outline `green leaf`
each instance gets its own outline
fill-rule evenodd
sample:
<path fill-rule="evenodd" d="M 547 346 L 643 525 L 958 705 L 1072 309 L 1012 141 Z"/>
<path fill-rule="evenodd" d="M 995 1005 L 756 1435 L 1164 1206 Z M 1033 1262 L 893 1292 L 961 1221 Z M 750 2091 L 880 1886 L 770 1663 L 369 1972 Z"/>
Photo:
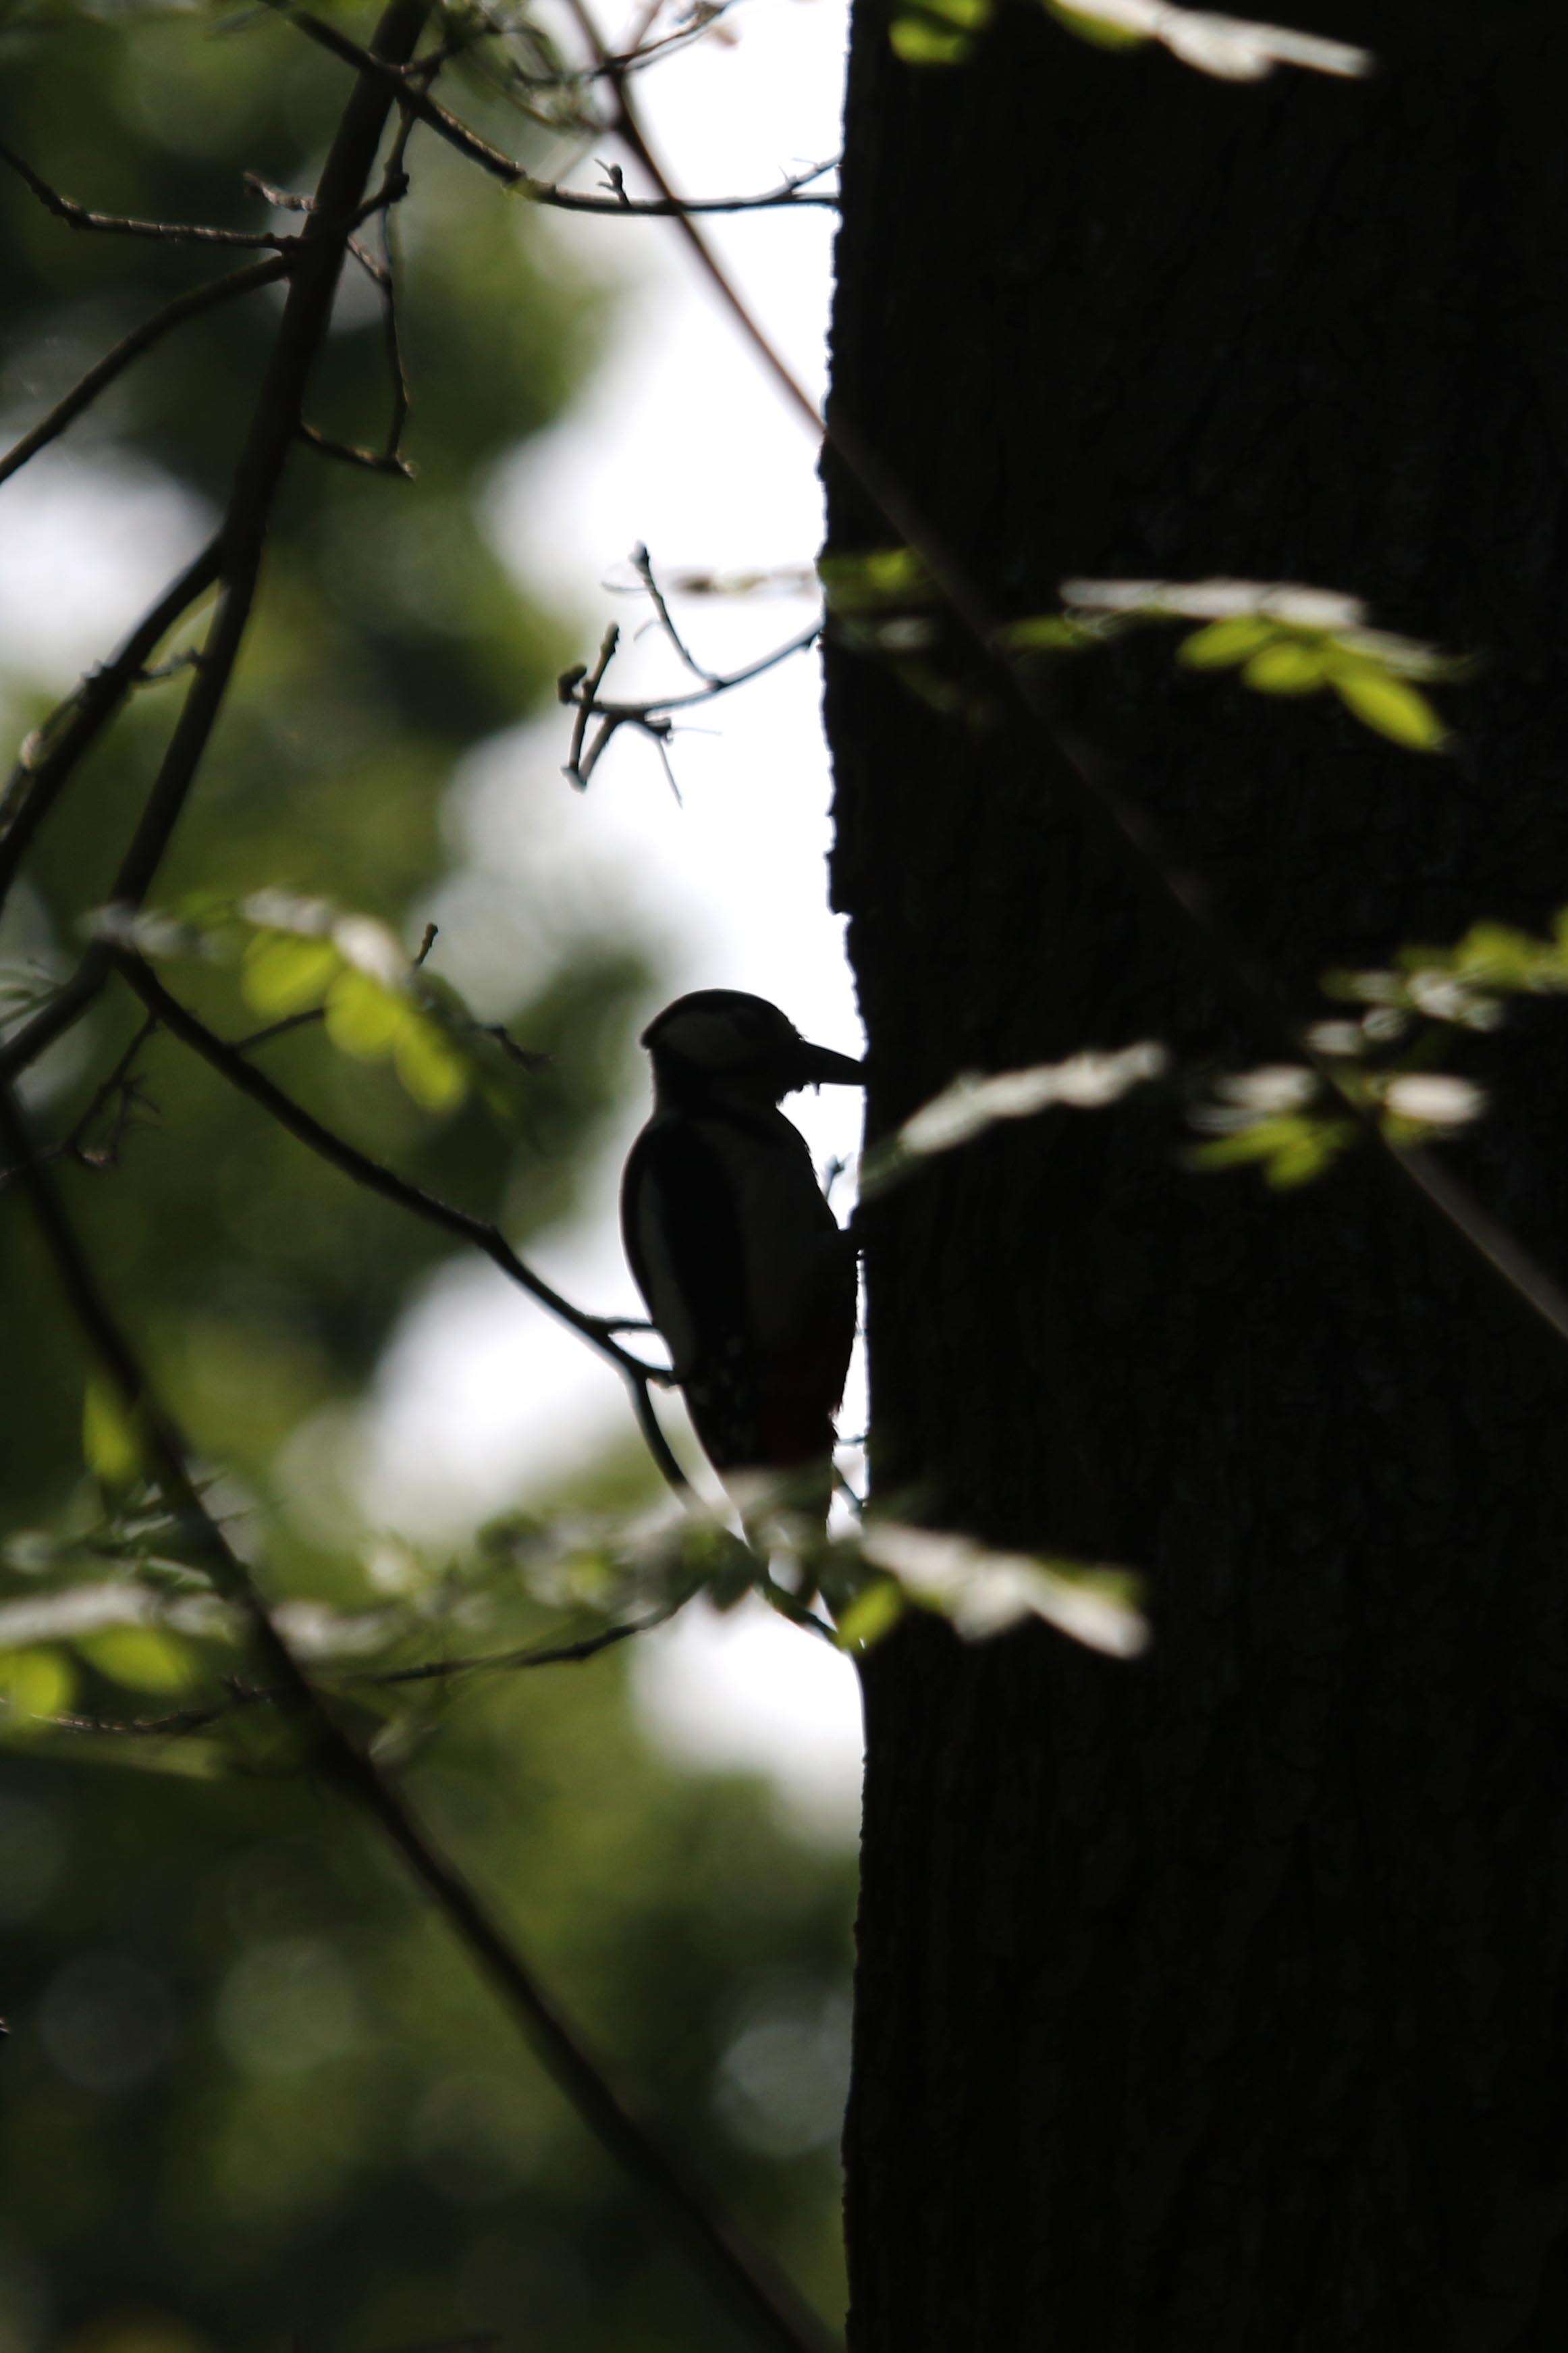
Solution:
<path fill-rule="evenodd" d="M 1325 1125 L 1278 1147 L 1268 1158 L 1263 1171 L 1266 1183 L 1274 1190 L 1289 1190 L 1313 1181 L 1331 1165 L 1350 1135 L 1349 1129 Z"/>
<path fill-rule="evenodd" d="M 965 62 L 973 46 L 973 37 L 965 31 L 942 26 L 925 16 L 908 15 L 896 19 L 889 31 L 889 42 L 895 55 L 903 62 L 913 67 L 950 67 Z"/>
<path fill-rule="evenodd" d="M 1539 942 L 1524 931 L 1484 920 L 1470 926 L 1452 953 L 1453 970 L 1465 976 L 1482 976 L 1494 986 L 1513 985 L 1526 987 L 1535 979 L 1546 953 Z M 1431 950 L 1419 961 L 1440 966 L 1444 961 L 1440 952 Z"/>
<path fill-rule="evenodd" d="M 913 550 L 901 546 L 826 555 L 819 560 L 818 572 L 829 605 L 835 612 L 856 613 L 932 601 L 932 583 L 922 561 Z M 946 39 L 956 37 L 950 28 L 923 15 L 900 17 L 890 36 L 897 47 L 900 26 L 929 26 L 932 36 Z"/>
<path fill-rule="evenodd" d="M 405 1001 L 377 981 L 356 970 L 341 968 L 327 995 L 325 1025 L 331 1042 L 341 1050 L 358 1059 L 372 1060 L 383 1058 L 391 1049 L 406 1012 Z"/>
<path fill-rule="evenodd" d="M 925 13 L 946 20 L 973 33 L 983 31 L 990 23 L 994 11 L 993 0 L 921 0 Z"/>
<path fill-rule="evenodd" d="M 1299 695 L 1317 691 L 1324 682 L 1328 650 L 1321 644 L 1307 643 L 1298 638 L 1285 638 L 1265 647 L 1247 661 L 1241 674 L 1246 684 L 1258 691 L 1277 695 Z"/>
<path fill-rule="evenodd" d="M 58 1715 L 69 1706 L 76 1688 L 75 1671 L 68 1655 L 54 1650 L 37 1649 L 0 1654 L 0 1735 L 10 1737 L 27 1736 L 37 1729 L 36 1719 Z"/>
<path fill-rule="evenodd" d="M 840 1649 L 869 1648 L 885 1636 L 905 1613 L 907 1603 L 902 1588 L 890 1577 L 869 1584 L 849 1602 L 838 1618 L 835 1635 Z"/>
<path fill-rule="evenodd" d="M 1181 666 L 1199 670 L 1215 670 L 1235 666 L 1257 654 L 1279 636 L 1275 624 L 1253 616 L 1238 616 L 1232 618 L 1213 622 L 1185 637 L 1177 648 L 1176 659 Z"/>
<path fill-rule="evenodd" d="M 1103 619 L 1089 620 L 1075 614 L 1051 614 L 1026 617 L 1007 626 L 1003 634 L 1005 643 L 1015 651 L 1074 652 L 1103 644 L 1110 631 Z"/>
<path fill-rule="evenodd" d="M 117 1388 L 106 1381 L 96 1377 L 89 1381 L 84 1396 L 82 1451 L 89 1472 L 107 1489 L 120 1492 L 134 1486 L 143 1474 L 143 1448 L 134 1415 L 128 1410 Z"/>
<path fill-rule="evenodd" d="M 428 1017 L 411 1006 L 394 1039 L 394 1059 L 398 1076 L 409 1095 L 425 1109 L 437 1113 L 452 1109 L 463 1100 L 468 1089 L 468 1072 L 460 1054 Z"/>
<path fill-rule="evenodd" d="M 1266 1182 L 1274 1189 L 1289 1189 L 1310 1181 L 1328 1168 L 1356 1134 L 1350 1122 L 1321 1116 L 1287 1115 L 1258 1120 L 1237 1132 L 1190 1147 L 1184 1156 L 1188 1166 L 1195 1169 L 1215 1170 L 1260 1162 Z"/>
<path fill-rule="evenodd" d="M 1415 687 L 1373 664 L 1342 659 L 1331 666 L 1328 680 L 1349 710 L 1369 728 L 1405 748 L 1426 753 L 1441 750 L 1447 743 L 1447 731 L 1434 707 Z"/>
<path fill-rule="evenodd" d="M 187 1643 L 162 1628 L 151 1626 L 121 1626 L 84 1638 L 78 1646 L 90 1665 L 110 1680 L 136 1691 L 163 1695 L 182 1693 L 201 1678 L 199 1661 Z"/>
<path fill-rule="evenodd" d="M 247 944 L 242 962 L 241 987 L 247 1003 L 265 1018 L 280 1018 L 316 1008 L 341 967 L 341 956 L 330 939 L 269 932 L 258 934 Z"/>
<path fill-rule="evenodd" d="M 1043 0 L 1047 11 L 1078 37 L 1094 45 L 1118 50 L 1142 46 L 1149 37 L 1122 26 L 1109 24 L 1104 19 L 1068 5 L 1069 0 Z"/>

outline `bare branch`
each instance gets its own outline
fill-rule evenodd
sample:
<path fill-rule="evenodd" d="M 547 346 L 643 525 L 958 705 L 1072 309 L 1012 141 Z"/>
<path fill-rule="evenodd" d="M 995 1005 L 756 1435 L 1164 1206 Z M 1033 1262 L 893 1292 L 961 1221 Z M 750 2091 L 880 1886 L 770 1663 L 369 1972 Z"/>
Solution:
<path fill-rule="evenodd" d="M 111 660 L 88 675 L 66 703 L 26 741 L 0 801 L 0 908 L 4 903 L 37 829 L 56 803 L 72 774 L 128 694 L 144 676 L 148 660 L 170 628 L 217 578 L 222 552 L 216 538 L 190 563 L 126 639 Z M 23 1067 L 34 1055 L 0 1052 L 0 1070 Z"/>
<path fill-rule="evenodd" d="M 382 296 L 384 344 L 392 395 L 392 408 L 383 456 L 389 463 L 398 459 L 411 406 L 411 393 L 402 349 L 398 301 L 396 254 L 393 240 L 393 210 L 389 206 L 381 215 L 382 264 L 378 281 Z M 406 111 L 402 116 L 388 168 L 389 176 L 395 171 L 405 179 L 404 160 L 416 119 Z"/>
<path fill-rule="evenodd" d="M 289 256 L 284 254 L 252 264 L 176 299 L 139 327 L 132 331 L 68 392 L 42 420 L 0 458 L 0 484 L 5 482 L 42 448 L 53 441 L 127 368 L 174 328 L 218 304 L 282 278 L 290 267 Z"/>
<path fill-rule="evenodd" d="M 637 1634 L 666 1622 L 675 1613 L 673 1606 L 638 1620 L 612 1626 L 570 1641 L 426 1662 L 409 1667 L 389 1670 L 361 1670 L 331 1678 L 341 1687 L 391 1687 L 451 1680 L 484 1673 L 513 1672 L 564 1663 L 584 1663 Z M 226 1677 L 226 1698 L 205 1706 L 183 1709 L 151 1717 L 109 1718 L 69 1714 L 47 1718 L 55 1729 L 116 1737 L 183 1738 L 203 1732 L 239 1711 L 258 1704 L 281 1705 L 284 1696 L 279 1688 Z"/>
<path fill-rule="evenodd" d="M 411 463 L 395 451 L 380 452 L 331 439 L 303 421 L 299 427 L 299 438 L 320 453 L 364 470 L 407 480 L 414 479 L 416 470 Z"/>
<path fill-rule="evenodd" d="M 718 675 L 697 661 L 686 644 L 670 614 L 665 596 L 655 575 L 649 552 L 645 543 L 639 543 L 631 552 L 630 562 L 644 590 L 653 606 L 658 621 L 678 658 L 689 672 L 710 688 L 717 684 Z"/>
<path fill-rule="evenodd" d="M 820 2322 L 763 2255 L 752 2249 L 637 2118 L 458 1869 L 442 1852 L 376 1763 L 350 1738 L 280 1634 L 245 1567 L 205 1507 L 192 1479 L 183 1438 L 153 1394 L 142 1365 L 106 1303 L 8 1089 L 0 1082 L 0 1139 L 21 1169 L 49 1256 L 89 1348 L 112 1381 L 137 1431 L 151 1472 L 195 1558 L 247 1619 L 268 1680 L 306 1738 L 319 1769 L 376 1824 L 497 1992 L 584 2123 L 657 2206 L 690 2256 L 756 2338 L 784 2353 L 820 2353 L 832 2342 Z"/>
<path fill-rule="evenodd" d="M 0 142 L 0 160 L 20 177 L 48 211 L 75 230 L 111 234 L 170 243 L 195 243 L 235 248 L 264 248 L 285 255 L 292 250 L 296 239 L 269 232 L 248 232 L 209 226 L 159 222 L 96 213 L 57 191 L 12 149 Z"/>
<path fill-rule="evenodd" d="M 37 1150 L 37 1157 L 45 1166 L 70 1158 L 85 1167 L 100 1169 L 116 1166 L 126 1134 L 143 1098 L 140 1081 L 135 1077 L 133 1065 L 158 1026 L 156 1018 L 149 1013 L 67 1134 L 58 1145 Z M 96 1124 L 113 1103 L 115 1115 L 106 1143 L 89 1147 L 87 1139 Z M 22 1174 L 17 1167 L 0 1168 L 0 1193 L 4 1193 Z"/>
<path fill-rule="evenodd" d="M 711 673 L 701 670 L 681 648 L 688 668 L 706 681 L 700 688 L 679 694 L 658 696 L 640 701 L 613 702 L 601 699 L 599 692 L 620 636 L 614 624 L 606 634 L 592 673 L 579 667 L 563 673 L 558 683 L 558 698 L 576 710 L 568 760 L 562 771 L 579 790 L 586 788 L 596 764 L 619 729 L 627 725 L 654 742 L 662 757 L 673 790 L 677 785 L 668 759 L 668 741 L 673 731 L 672 714 L 706 704 L 766 673 L 795 655 L 809 649 L 822 633 L 820 618 L 780 646 L 730 673 Z M 674 637 L 673 625 L 661 614 L 670 636 Z M 588 741 L 588 727 L 595 720 L 599 723 Z"/>
<path fill-rule="evenodd" d="M 558 682 L 558 696 L 563 702 L 575 703 L 577 711 L 564 774 L 581 787 L 586 782 L 583 764 L 584 746 L 587 727 L 596 706 L 596 695 L 619 645 L 619 625 L 612 623 L 606 629 L 593 672 L 580 665 L 563 673 Z"/>
<path fill-rule="evenodd" d="M 133 990 L 166 1029 L 297 1138 L 353 1181 L 432 1225 L 482 1250 L 504 1273 L 613 1364 L 633 1384 L 665 1377 L 617 1345 L 607 1323 L 575 1307 L 521 1261 L 496 1226 L 424 1191 L 331 1131 L 245 1058 L 236 1047 L 219 1039 L 174 997 L 145 963 L 121 949 L 109 952 Z"/>
<path fill-rule="evenodd" d="M 69 1156 L 90 1167 L 113 1166 L 140 1098 L 140 1083 L 133 1073 L 136 1061 L 158 1028 L 157 1016 L 148 1013 L 58 1148 L 62 1156 Z M 90 1148 L 86 1140 L 110 1103 L 116 1104 L 115 1117 L 108 1144 Z"/>
<path fill-rule="evenodd" d="M 835 165 L 829 160 L 788 174 L 774 190 L 731 197 L 681 199 L 666 188 L 653 200 L 573 190 L 537 178 L 426 94 L 411 72 L 402 72 L 377 59 L 333 26 L 281 0 L 267 0 L 313 42 L 396 91 L 400 102 L 411 114 L 500 183 L 544 206 L 585 214 L 664 217 L 812 206 L 837 209 L 837 195 L 813 187 Z M 604 55 L 595 69 L 607 73 L 619 72 Z"/>

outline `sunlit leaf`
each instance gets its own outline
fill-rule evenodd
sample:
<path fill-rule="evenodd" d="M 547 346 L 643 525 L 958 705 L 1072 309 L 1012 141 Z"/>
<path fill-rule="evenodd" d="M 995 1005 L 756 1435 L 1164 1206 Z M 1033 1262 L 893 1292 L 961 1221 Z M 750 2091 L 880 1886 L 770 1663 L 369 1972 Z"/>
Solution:
<path fill-rule="evenodd" d="M 1061 583 L 1063 603 L 1089 611 L 1145 616 L 1152 619 L 1221 620 L 1242 617 L 1260 617 L 1288 628 L 1333 634 L 1363 625 L 1367 610 L 1361 598 L 1300 584 L 1217 576 L 1194 582 L 1074 577 Z"/>
<path fill-rule="evenodd" d="M 1007 625 L 1002 634 L 1005 644 L 1015 651 L 1075 652 L 1105 643 L 1107 633 L 1106 622 L 1068 612 L 1029 617 Z"/>
<path fill-rule="evenodd" d="M 1117 45 L 1152 38 L 1161 42 L 1182 62 L 1219 78 L 1238 81 L 1259 80 L 1283 63 L 1335 77 L 1358 77 L 1369 71 L 1373 61 L 1368 51 L 1340 42 L 1269 25 L 1173 5 L 1173 0 L 1045 0 L 1051 12 L 1084 36 Z"/>
<path fill-rule="evenodd" d="M 394 1041 L 395 1066 L 405 1089 L 423 1108 L 435 1112 L 449 1110 L 462 1101 L 468 1087 L 468 1075 L 462 1058 L 433 1022 L 410 1007 L 409 1015 L 397 1029 Z"/>
<path fill-rule="evenodd" d="M 143 1445 L 134 1418 L 116 1388 L 104 1378 L 89 1379 L 83 1398 L 83 1454 L 88 1469 L 104 1488 L 116 1491 L 133 1487 L 143 1474 Z"/>
<path fill-rule="evenodd" d="M 860 1193 L 866 1198 L 907 1171 L 908 1163 L 961 1146 L 1000 1122 L 1032 1117 L 1056 1105 L 1088 1111 L 1112 1104 L 1136 1086 L 1162 1076 L 1169 1065 L 1165 1050 L 1152 1041 L 1143 1041 L 1115 1052 L 1085 1051 L 1062 1061 L 994 1074 L 963 1073 L 905 1122 L 889 1143 L 868 1156 L 861 1171 Z"/>
<path fill-rule="evenodd" d="M 110 1680 L 133 1690 L 162 1695 L 182 1693 L 201 1678 L 200 1660 L 188 1644 L 159 1626 L 142 1625 L 113 1628 L 83 1639 L 78 1646 L 89 1664 Z"/>
<path fill-rule="evenodd" d="M 1277 695 L 1295 695 L 1311 692 L 1324 684 L 1326 650 L 1322 646 L 1288 638 L 1268 645 L 1247 660 L 1241 673 L 1245 684 L 1258 691 Z"/>
<path fill-rule="evenodd" d="M 372 917 L 350 913 L 338 916 L 332 923 L 331 942 L 344 963 L 389 991 L 401 991 L 408 986 L 412 967 L 395 934 L 386 926 Z"/>
<path fill-rule="evenodd" d="M 75 1670 L 68 1654 L 48 1648 L 0 1653 L 0 1736 L 28 1736 L 39 1728 L 37 1721 L 56 1715 L 69 1708 L 76 1688 Z"/>
<path fill-rule="evenodd" d="M 1403 1120 L 1419 1127 L 1455 1128 L 1472 1123 L 1486 1110 L 1487 1098 L 1483 1090 L 1458 1075 L 1427 1071 L 1411 1071 L 1390 1078 L 1383 1088 L 1382 1099 L 1386 1108 Z"/>
<path fill-rule="evenodd" d="M 1274 1189 L 1291 1189 L 1321 1176 L 1355 1139 L 1356 1129 L 1349 1119 L 1327 1114 L 1290 1113 L 1254 1118 L 1189 1149 L 1184 1157 L 1194 1169 L 1215 1170 L 1253 1164 L 1259 1166 L 1266 1182 Z M 1214 1124 L 1202 1113 L 1195 1115 L 1196 1124 L 1208 1125 Z"/>
<path fill-rule="evenodd" d="M 404 1018 L 405 1005 L 398 996 L 362 971 L 341 968 L 327 996 L 325 1019 L 328 1037 L 339 1050 L 357 1059 L 374 1060 L 388 1053 Z"/>
<path fill-rule="evenodd" d="M 1239 616 L 1230 619 L 1213 622 L 1186 637 L 1177 648 L 1176 659 L 1184 667 L 1201 670 L 1233 667 L 1256 654 L 1278 635 L 1276 625 L 1258 617 Z"/>
<path fill-rule="evenodd" d="M 935 591 L 922 560 L 910 548 L 897 546 L 872 550 L 823 555 L 817 568 L 831 610 L 837 613 L 862 613 L 898 605 L 929 602 Z"/>
<path fill-rule="evenodd" d="M 1098 46 L 1111 49 L 1121 49 L 1145 45 L 1149 37 L 1148 33 L 1109 22 L 1101 16 L 1088 9 L 1069 5 L 1069 0 L 1043 0 L 1047 12 L 1080 38 Z"/>
<path fill-rule="evenodd" d="M 910 1599 L 944 1616 L 965 1640 L 983 1640 L 1036 1617 L 1087 1646 L 1121 1658 L 1135 1657 L 1148 1646 L 1151 1630 L 1138 1605 L 1139 1581 L 1126 1569 L 1047 1561 L 1028 1556 L 991 1551 L 967 1536 L 879 1521 L 867 1526 L 862 1536 L 863 1556 L 895 1576 Z"/>
<path fill-rule="evenodd" d="M 257 934 L 247 945 L 241 964 L 241 987 L 247 1003 L 265 1019 L 283 1018 L 319 1006 L 342 963 L 330 939 L 304 937 L 283 933 L 268 932 Z"/>
<path fill-rule="evenodd" d="M 1414 685 L 1369 663 L 1339 661 L 1330 670 L 1329 681 L 1351 712 L 1367 726 L 1394 743 L 1417 752 L 1436 752 L 1447 743 L 1447 732 L 1434 707 Z"/>
<path fill-rule="evenodd" d="M 838 1646 L 847 1650 L 869 1648 L 885 1636 L 905 1613 L 907 1597 L 896 1580 L 886 1577 L 868 1585 L 838 1613 L 836 1630 Z"/>
<path fill-rule="evenodd" d="M 928 16 L 904 13 L 895 19 L 889 33 L 889 46 L 903 63 L 917 67 L 950 67 L 963 63 L 973 47 L 973 36 L 967 31 L 940 23 Z"/>
<path fill-rule="evenodd" d="M 144 1623 L 153 1612 L 153 1598 L 137 1585 L 120 1579 L 67 1586 L 0 1605 L 0 1651 L 20 1651 L 39 1644 L 76 1640 L 107 1627 Z"/>

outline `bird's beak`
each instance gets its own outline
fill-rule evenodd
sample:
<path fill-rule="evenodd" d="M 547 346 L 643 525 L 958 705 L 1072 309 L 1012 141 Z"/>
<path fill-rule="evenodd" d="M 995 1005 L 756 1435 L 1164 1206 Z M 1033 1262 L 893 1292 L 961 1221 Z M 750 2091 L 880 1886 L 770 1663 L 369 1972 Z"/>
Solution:
<path fill-rule="evenodd" d="M 827 1083 L 862 1085 L 865 1081 L 865 1066 L 863 1062 L 833 1050 L 802 1041 L 795 1065 L 800 1074 L 794 1082 L 792 1091 L 809 1085 Z"/>

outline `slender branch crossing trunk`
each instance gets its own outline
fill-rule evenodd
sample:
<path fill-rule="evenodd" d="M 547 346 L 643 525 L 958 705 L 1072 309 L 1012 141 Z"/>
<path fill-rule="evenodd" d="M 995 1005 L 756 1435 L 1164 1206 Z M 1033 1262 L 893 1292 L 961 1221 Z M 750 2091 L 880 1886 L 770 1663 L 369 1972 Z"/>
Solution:
<path fill-rule="evenodd" d="M 868 1259 L 876 1491 L 995 1541 L 1131 1563 L 1152 1579 L 1157 1645 L 1137 1667 L 1096 1661 L 1040 1631 L 973 1651 L 917 1625 L 872 1655 L 855 2074 L 847 2144 L 854 2353 L 1189 2353 L 1189 2348 L 1560 2348 L 1568 2330 L 1568 1361 L 1363 1152 L 1304 1193 L 1184 1167 L 1167 1107 L 1132 1104 L 1001 1134 L 939 1164 L 878 1210 Z M 1153 634 L 1068 681 L 1072 712 L 1310 1016 L 1321 975 L 1494 918 L 1541 927 L 1568 897 L 1568 178 L 1558 126 L 1568 42 L 1544 11 L 1430 18 L 1368 5 L 1310 19 L 1387 53 L 1388 70 L 1359 86 L 1284 75 L 1248 90 L 1209 82 L 1157 54 L 1097 53 L 1026 6 L 1008 7 L 972 68 L 919 74 L 889 53 L 887 0 L 858 0 L 851 70 L 833 392 L 1008 614 L 1049 608 L 1064 575 L 1298 579 L 1365 594 L 1383 621 L 1486 657 L 1449 707 L 1466 739 L 1451 762 L 1397 752 L 1317 698 L 1284 703 L 1177 673 Z M 1203 954 L 1155 923 L 1115 857 L 1085 842 L 1052 765 L 943 720 L 871 665 L 839 653 L 828 677 L 839 820 L 837 868 L 872 1046 L 872 1128 L 886 1127 L 964 1067 L 1003 1068 L 1153 1035 L 1187 1060 L 1258 1059 Z M 1545 1005 L 1449 1061 L 1487 1074 L 1494 1113 L 1459 1160 L 1482 1197 L 1561 1274 L 1568 1261 L 1568 1038 Z M 832 536 L 843 547 L 885 538 L 830 467 Z"/>

